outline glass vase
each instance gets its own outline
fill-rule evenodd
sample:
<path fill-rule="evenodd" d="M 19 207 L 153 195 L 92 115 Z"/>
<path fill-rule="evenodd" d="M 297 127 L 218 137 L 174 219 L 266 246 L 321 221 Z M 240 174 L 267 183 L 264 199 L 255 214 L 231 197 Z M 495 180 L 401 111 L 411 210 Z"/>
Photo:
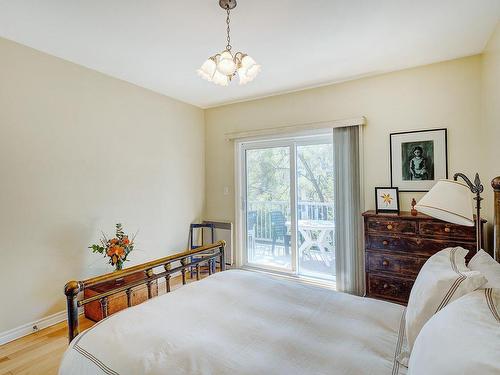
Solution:
<path fill-rule="evenodd" d="M 123 261 L 118 261 L 117 263 L 116 261 L 115 267 L 115 271 L 119 271 L 123 269 Z"/>

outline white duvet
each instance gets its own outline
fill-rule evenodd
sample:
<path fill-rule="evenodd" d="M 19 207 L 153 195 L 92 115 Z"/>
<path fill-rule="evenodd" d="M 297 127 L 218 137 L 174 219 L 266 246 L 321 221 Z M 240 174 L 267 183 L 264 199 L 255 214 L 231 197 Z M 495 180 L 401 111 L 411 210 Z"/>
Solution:
<path fill-rule="evenodd" d="M 114 315 L 76 337 L 66 351 L 59 371 L 60 375 L 135 374 L 271 374 L 398 374 L 407 369 L 399 367 L 395 359 L 401 349 L 403 330 L 403 307 L 395 304 L 348 295 L 248 271 L 232 270 L 219 273 Z"/>

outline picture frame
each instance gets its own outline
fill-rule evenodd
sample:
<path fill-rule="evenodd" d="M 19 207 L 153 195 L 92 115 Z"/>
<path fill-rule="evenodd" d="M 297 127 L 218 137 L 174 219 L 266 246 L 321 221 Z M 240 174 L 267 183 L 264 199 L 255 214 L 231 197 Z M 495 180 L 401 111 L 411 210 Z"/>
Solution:
<path fill-rule="evenodd" d="M 397 186 L 401 192 L 425 192 L 429 191 L 439 179 L 448 179 L 448 173 L 447 128 L 441 128 L 439 129 L 432 129 L 393 133 L 390 134 L 390 158 L 391 186 Z"/>
<path fill-rule="evenodd" d="M 375 201 L 376 213 L 393 213 L 400 214 L 399 199 L 399 191 L 398 187 L 375 187 Z"/>

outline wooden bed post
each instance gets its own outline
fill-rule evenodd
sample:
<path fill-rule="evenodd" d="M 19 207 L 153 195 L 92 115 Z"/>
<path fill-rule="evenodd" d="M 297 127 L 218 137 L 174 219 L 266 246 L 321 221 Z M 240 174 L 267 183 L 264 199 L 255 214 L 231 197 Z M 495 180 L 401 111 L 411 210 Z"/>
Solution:
<path fill-rule="evenodd" d="M 170 286 L 170 282 L 171 276 L 169 273 L 165 276 L 166 284 L 166 292 L 168 293 L 171 291 Z M 168 272 L 171 270 L 171 265 L 172 264 L 168 263 L 164 265 L 164 268 L 167 273 Z"/>
<path fill-rule="evenodd" d="M 494 258 L 500 263 L 500 176 L 493 179 L 491 183 L 494 191 L 494 224 L 493 222 L 494 228 L 494 249 L 493 247 L 494 254 Z"/>
<path fill-rule="evenodd" d="M 70 342 L 78 335 L 79 331 L 78 308 L 77 298 L 80 291 L 80 283 L 76 281 L 70 281 L 65 285 L 64 292 L 66 296 L 67 303 L 68 325 L 68 337 Z"/>
<path fill-rule="evenodd" d="M 182 267 L 181 271 L 182 283 L 184 285 L 186 285 L 186 266 L 188 263 L 188 259 L 186 258 L 184 258 L 180 260 L 180 262 Z"/>

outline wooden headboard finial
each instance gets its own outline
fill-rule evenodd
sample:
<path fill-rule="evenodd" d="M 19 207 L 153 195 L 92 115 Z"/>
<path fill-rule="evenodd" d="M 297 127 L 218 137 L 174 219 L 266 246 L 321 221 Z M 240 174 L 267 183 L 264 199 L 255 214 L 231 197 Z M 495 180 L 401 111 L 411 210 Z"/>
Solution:
<path fill-rule="evenodd" d="M 491 183 L 491 185 L 495 191 L 500 191 L 500 176 L 499 176 L 495 178 L 494 178 Z"/>

